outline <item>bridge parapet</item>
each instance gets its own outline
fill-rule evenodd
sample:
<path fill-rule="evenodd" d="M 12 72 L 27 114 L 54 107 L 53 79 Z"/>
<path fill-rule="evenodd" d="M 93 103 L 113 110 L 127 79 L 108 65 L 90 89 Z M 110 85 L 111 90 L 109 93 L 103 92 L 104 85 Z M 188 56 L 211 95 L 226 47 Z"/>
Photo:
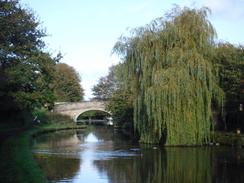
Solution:
<path fill-rule="evenodd" d="M 110 114 L 111 114 L 110 112 L 105 110 L 105 102 L 101 101 L 91 101 L 89 102 L 72 102 L 57 104 L 55 104 L 54 108 L 54 112 L 62 114 L 68 115 L 75 121 L 76 121 L 79 115 L 85 112 L 93 110 L 97 110 L 104 111 Z"/>

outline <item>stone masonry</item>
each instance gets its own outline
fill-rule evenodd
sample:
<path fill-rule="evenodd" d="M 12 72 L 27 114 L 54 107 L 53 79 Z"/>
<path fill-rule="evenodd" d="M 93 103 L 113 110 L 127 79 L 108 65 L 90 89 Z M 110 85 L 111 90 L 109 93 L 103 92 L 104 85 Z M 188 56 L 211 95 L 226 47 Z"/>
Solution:
<path fill-rule="evenodd" d="M 75 121 L 76 121 L 79 115 L 85 112 L 93 110 L 98 110 L 106 112 L 110 114 L 112 114 L 111 113 L 105 110 L 105 107 L 104 102 L 100 101 L 93 101 L 89 102 L 72 102 L 59 104 L 55 104 L 54 108 L 54 112 L 62 114 L 68 115 Z"/>

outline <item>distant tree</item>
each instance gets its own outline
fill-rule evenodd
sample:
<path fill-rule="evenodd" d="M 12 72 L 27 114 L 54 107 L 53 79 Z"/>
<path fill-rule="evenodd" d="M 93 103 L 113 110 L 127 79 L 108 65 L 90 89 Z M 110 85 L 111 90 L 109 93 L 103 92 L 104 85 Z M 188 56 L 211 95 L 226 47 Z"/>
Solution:
<path fill-rule="evenodd" d="M 236 46 L 229 43 L 219 43 L 216 49 L 216 55 L 215 62 L 221 65 L 219 70 L 220 86 L 224 90 L 226 97 L 225 108 L 227 128 L 230 130 L 236 128 L 244 127 L 243 124 L 244 120 L 243 116 L 244 110 L 240 108 L 244 105 L 244 87 L 243 83 L 244 77 L 244 49 L 243 45 Z"/>
<path fill-rule="evenodd" d="M 84 96 L 84 89 L 80 86 L 81 79 L 78 72 L 72 67 L 64 63 L 58 63 L 55 67 L 55 82 L 53 85 L 54 90 L 58 101 L 73 102 L 82 101 Z"/>
<path fill-rule="evenodd" d="M 118 88 L 118 84 L 116 76 L 116 67 L 117 67 L 116 65 L 109 68 L 109 72 L 107 76 L 101 77 L 99 79 L 98 84 L 97 84 L 92 87 L 93 94 L 95 97 L 91 100 L 101 100 L 106 101 L 113 97 L 113 96 L 115 92 Z"/>
<path fill-rule="evenodd" d="M 78 120 L 90 120 L 88 121 L 95 120 L 106 120 L 106 119 L 109 115 L 109 114 L 103 111 L 93 110 L 89 111 L 87 111 L 78 116 Z"/>
<path fill-rule="evenodd" d="M 92 89 L 94 97 L 93 100 L 101 100 L 106 101 L 105 105 L 107 110 L 111 112 L 114 120 L 114 124 L 122 126 L 126 123 L 128 124 L 128 123 L 132 124 L 132 117 L 133 119 L 132 113 L 133 115 L 132 98 L 130 92 L 130 90 L 124 90 L 121 79 L 120 81 L 117 75 L 122 74 L 122 73 L 120 64 L 113 66 L 109 68 L 109 72 L 108 75 L 100 78 L 98 84 L 93 87 Z"/>
<path fill-rule="evenodd" d="M 60 53 L 56 58 L 52 58 L 51 54 L 46 51 L 45 44 L 42 39 L 46 34 L 40 23 L 30 8 L 22 8 L 18 0 L 14 1 L 9 1 L 0 1 L 0 79 L 0 108 L 3 113 L 7 113 L 13 110 L 29 110 L 43 106 L 47 103 L 52 104 L 54 100 L 54 95 L 52 90 L 48 85 L 53 82 L 54 67 L 56 63 L 61 57 Z"/>

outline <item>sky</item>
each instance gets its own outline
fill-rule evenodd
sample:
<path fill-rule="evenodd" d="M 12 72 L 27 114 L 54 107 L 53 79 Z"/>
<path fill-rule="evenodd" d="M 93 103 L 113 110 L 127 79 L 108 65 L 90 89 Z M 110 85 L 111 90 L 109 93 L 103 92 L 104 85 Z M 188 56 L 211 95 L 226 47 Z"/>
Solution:
<path fill-rule="evenodd" d="M 218 40 L 227 41 L 233 44 L 244 44 L 244 37 L 243 33 L 244 27 L 244 0 L 176 0 L 172 1 L 158 0 L 68 0 L 20 0 L 21 3 L 32 9 L 39 18 L 48 35 L 44 40 L 48 47 L 49 51 L 56 53 L 61 52 L 65 57 L 60 61 L 75 68 L 81 77 L 81 85 L 85 92 L 84 100 L 88 100 L 93 97 L 91 88 L 98 83 L 99 78 L 107 75 L 109 67 L 116 64 L 121 60 L 115 55 L 111 55 L 113 47 L 121 35 L 128 35 L 128 29 L 144 26 L 156 18 L 164 16 L 166 12 L 171 10 L 174 4 L 181 6 L 195 7 L 199 8 L 203 6 L 207 6 L 211 9 L 212 13 L 209 18 L 211 22 L 216 30 L 218 36 Z"/>

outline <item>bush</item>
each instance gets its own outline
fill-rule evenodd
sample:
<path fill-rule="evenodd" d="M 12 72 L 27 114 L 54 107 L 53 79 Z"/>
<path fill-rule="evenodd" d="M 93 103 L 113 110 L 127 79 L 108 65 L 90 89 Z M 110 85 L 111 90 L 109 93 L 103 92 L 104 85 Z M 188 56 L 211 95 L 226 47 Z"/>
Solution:
<path fill-rule="evenodd" d="M 60 114 L 56 113 L 50 112 L 48 116 L 51 123 L 54 124 L 52 123 L 59 124 L 63 124 L 74 123 L 74 120 L 72 119 L 67 115 Z"/>
<path fill-rule="evenodd" d="M 30 126 L 33 124 L 33 118 L 32 113 L 28 110 L 12 110 L 14 111 L 9 111 L 5 113 L 0 111 L 0 132 L 3 131 L 10 129 L 17 128 L 29 127 Z"/>
<path fill-rule="evenodd" d="M 42 109 L 38 109 L 35 111 L 33 113 L 34 116 L 37 116 L 37 120 L 40 120 L 41 124 L 67 124 L 74 123 L 73 119 L 71 119 L 68 115 L 64 115 L 52 112 L 49 112 L 47 109 L 43 108 Z"/>
<path fill-rule="evenodd" d="M 49 114 L 49 111 L 45 108 L 40 108 L 42 109 L 38 109 L 33 112 L 33 116 L 38 118 L 37 119 L 38 121 L 39 119 L 41 123 L 43 123 L 47 124 L 49 120 L 49 116 L 48 118 Z"/>

